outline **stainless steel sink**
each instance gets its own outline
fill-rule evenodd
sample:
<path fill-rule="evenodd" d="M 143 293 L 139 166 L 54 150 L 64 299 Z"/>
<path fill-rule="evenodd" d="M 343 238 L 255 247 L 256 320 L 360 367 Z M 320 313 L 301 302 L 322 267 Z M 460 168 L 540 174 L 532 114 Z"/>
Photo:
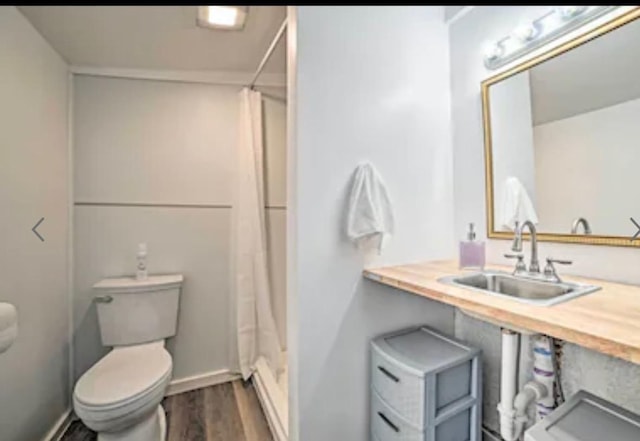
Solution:
<path fill-rule="evenodd" d="M 543 306 L 550 306 L 596 291 L 601 288 L 596 286 L 569 282 L 551 282 L 527 278 L 496 271 L 486 271 L 465 275 L 449 276 L 437 279 L 442 283 L 471 289 L 493 295 L 507 297 L 521 302 Z"/>

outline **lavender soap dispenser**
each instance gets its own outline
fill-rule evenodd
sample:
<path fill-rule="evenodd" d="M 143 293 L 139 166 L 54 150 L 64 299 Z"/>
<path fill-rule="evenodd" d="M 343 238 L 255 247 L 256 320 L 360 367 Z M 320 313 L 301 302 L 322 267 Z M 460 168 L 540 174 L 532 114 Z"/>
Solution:
<path fill-rule="evenodd" d="M 483 270 L 485 263 L 485 243 L 481 241 L 476 241 L 476 234 L 474 230 L 474 223 L 469 223 L 469 230 L 467 234 L 467 240 L 460 241 L 459 248 L 459 269 L 470 269 Z"/>

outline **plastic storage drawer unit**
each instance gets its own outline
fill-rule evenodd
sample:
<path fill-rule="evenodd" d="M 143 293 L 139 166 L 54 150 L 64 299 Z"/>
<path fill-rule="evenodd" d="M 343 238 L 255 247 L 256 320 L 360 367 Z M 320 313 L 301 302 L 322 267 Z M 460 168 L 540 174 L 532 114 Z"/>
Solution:
<path fill-rule="evenodd" d="M 537 423 L 525 433 L 525 441 L 640 441 L 640 416 L 632 413 L 603 399 L 584 391 L 579 391 L 549 415 Z"/>
<path fill-rule="evenodd" d="M 425 326 L 407 329 L 378 337 L 371 342 L 371 425 L 372 437 L 382 441 L 480 441 L 481 407 L 481 373 L 480 350 Z"/>

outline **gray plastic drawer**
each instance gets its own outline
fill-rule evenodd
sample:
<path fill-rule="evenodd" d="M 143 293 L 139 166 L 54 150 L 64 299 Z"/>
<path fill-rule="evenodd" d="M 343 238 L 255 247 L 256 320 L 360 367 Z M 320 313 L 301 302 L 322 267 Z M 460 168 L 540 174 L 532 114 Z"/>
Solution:
<path fill-rule="evenodd" d="M 525 441 L 640 441 L 640 416 L 632 413 L 616 405 L 585 391 L 579 391 L 545 418 L 538 422 L 525 433 Z"/>
<path fill-rule="evenodd" d="M 413 427 L 403 419 L 373 390 L 371 392 L 371 428 L 373 438 L 382 441 L 425 441 L 425 433 Z"/>
<path fill-rule="evenodd" d="M 480 402 L 480 368 L 479 351 L 457 340 L 423 326 L 404 330 L 378 337 L 372 342 L 371 361 L 371 383 L 373 388 L 385 402 L 414 427 L 423 428 L 436 425 L 459 410 Z"/>
<path fill-rule="evenodd" d="M 476 430 L 475 423 L 477 419 L 475 414 L 478 408 L 477 404 L 466 407 L 459 408 L 433 426 L 428 426 L 421 430 L 413 426 L 408 422 L 384 401 L 375 390 L 372 390 L 371 420 L 372 434 L 372 439 L 378 441 L 479 441 L 475 434 Z"/>
<path fill-rule="evenodd" d="M 417 427 L 422 427 L 426 424 L 424 420 L 425 386 L 424 377 L 411 372 L 381 352 L 378 348 L 374 347 L 372 353 L 371 376 L 373 388 L 379 393 L 382 398 L 407 420 L 412 422 Z"/>
<path fill-rule="evenodd" d="M 456 415 L 442 422 L 435 427 L 432 440 L 443 441 L 471 441 L 471 437 L 474 408 L 467 408 Z"/>

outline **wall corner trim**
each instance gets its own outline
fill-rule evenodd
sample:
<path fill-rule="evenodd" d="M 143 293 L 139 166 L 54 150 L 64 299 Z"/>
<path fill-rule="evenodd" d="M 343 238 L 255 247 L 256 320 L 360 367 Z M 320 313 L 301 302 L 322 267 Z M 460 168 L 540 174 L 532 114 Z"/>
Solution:
<path fill-rule="evenodd" d="M 288 421 L 287 417 L 288 405 L 283 407 L 283 403 L 287 403 L 287 398 L 282 392 L 274 376 L 263 357 L 257 361 L 255 371 L 251 378 L 255 388 L 256 394 L 266 417 L 269 428 L 275 441 L 288 441 Z"/>
<path fill-rule="evenodd" d="M 446 22 L 447 25 L 450 25 L 454 23 L 459 20 L 471 11 L 474 7 L 475 6 L 465 6 L 452 17 L 448 20 Z"/>

